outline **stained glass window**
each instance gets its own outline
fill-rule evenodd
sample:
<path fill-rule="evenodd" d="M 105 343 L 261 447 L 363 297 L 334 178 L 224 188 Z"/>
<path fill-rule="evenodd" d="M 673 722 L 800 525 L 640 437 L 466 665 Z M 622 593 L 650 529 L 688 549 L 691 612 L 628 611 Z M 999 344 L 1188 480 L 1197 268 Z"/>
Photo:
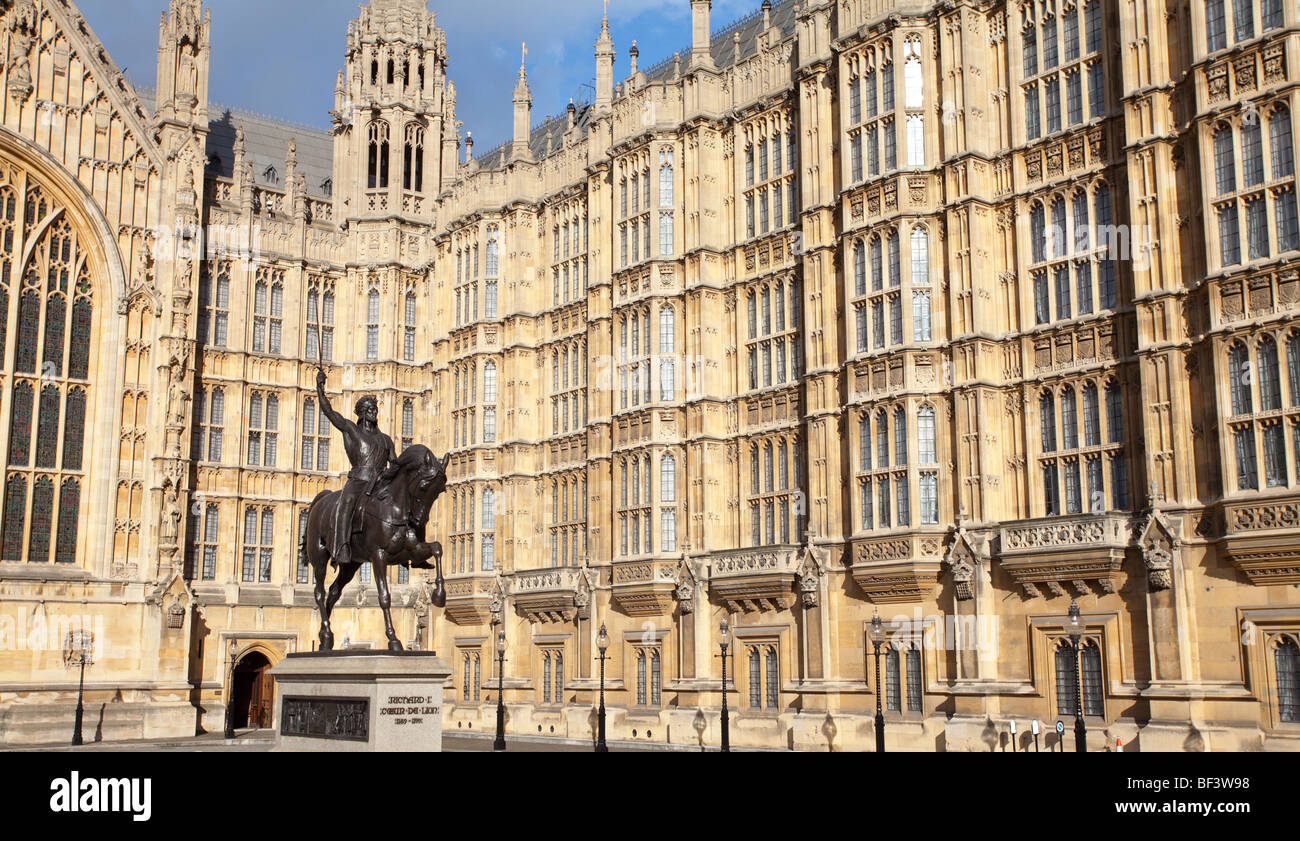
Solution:
<path fill-rule="evenodd" d="M 60 395 L 58 386 L 50 384 L 42 388 L 39 406 L 39 418 L 36 445 L 35 466 L 39 468 L 56 468 Z"/>
<path fill-rule="evenodd" d="M 42 376 L 63 377 L 63 357 L 66 320 L 66 301 L 62 295 L 56 294 L 47 299 L 46 312 L 45 337 L 43 352 Z"/>
<path fill-rule="evenodd" d="M 20 475 L 11 475 L 7 481 L 3 517 L 3 535 L 0 539 L 0 560 L 15 561 L 22 561 L 22 541 L 26 508 L 26 478 Z"/>
<path fill-rule="evenodd" d="M 91 301 L 79 297 L 73 304 L 68 373 L 69 378 L 84 380 L 88 378 L 92 307 Z"/>
<path fill-rule="evenodd" d="M 53 523 L 53 512 L 54 496 L 53 483 L 49 477 L 41 476 L 35 482 L 33 494 L 32 514 L 28 553 L 28 561 L 36 563 L 49 563 L 50 541 Z"/>
<path fill-rule="evenodd" d="M 18 325 L 18 345 L 16 350 L 14 367 L 16 371 L 26 373 L 36 373 L 36 354 L 40 313 L 40 301 L 37 293 L 29 289 L 22 294 L 19 304 Z"/>
<path fill-rule="evenodd" d="M 33 393 L 31 384 L 27 382 L 20 382 L 14 387 L 11 417 L 9 460 L 9 465 L 28 466 L 30 458 L 30 445 L 33 404 Z"/>

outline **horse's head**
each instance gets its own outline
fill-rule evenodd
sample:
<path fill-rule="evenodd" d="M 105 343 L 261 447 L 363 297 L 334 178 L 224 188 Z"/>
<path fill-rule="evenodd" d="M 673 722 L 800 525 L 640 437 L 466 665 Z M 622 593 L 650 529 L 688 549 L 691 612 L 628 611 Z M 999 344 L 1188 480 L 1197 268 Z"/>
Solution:
<path fill-rule="evenodd" d="M 402 483 L 414 513 L 422 520 L 427 516 L 427 512 L 432 503 L 444 491 L 446 484 L 446 475 L 443 461 L 438 459 L 425 445 L 413 444 L 403 450 L 396 461 L 397 469 L 394 484 Z"/>

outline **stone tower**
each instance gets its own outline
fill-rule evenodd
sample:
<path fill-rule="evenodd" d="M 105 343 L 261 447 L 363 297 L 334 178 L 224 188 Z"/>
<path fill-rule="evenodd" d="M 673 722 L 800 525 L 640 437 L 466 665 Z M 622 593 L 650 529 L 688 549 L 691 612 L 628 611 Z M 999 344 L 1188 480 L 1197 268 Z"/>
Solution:
<path fill-rule="evenodd" d="M 444 112 L 444 90 L 447 58 L 444 32 L 435 25 L 435 14 L 428 11 L 424 0 L 371 0 L 349 27 L 345 67 L 335 91 L 334 129 L 335 141 L 334 171 L 336 218 L 342 220 L 389 219 L 399 215 L 408 219 L 426 221 L 442 182 L 444 120 L 454 122 L 454 115 Z"/>

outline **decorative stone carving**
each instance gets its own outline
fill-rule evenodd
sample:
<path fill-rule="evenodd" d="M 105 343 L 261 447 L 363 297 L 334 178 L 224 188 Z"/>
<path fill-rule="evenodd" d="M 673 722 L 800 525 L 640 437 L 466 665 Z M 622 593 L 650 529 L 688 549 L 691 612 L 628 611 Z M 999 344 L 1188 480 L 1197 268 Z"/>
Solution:
<path fill-rule="evenodd" d="M 163 547 L 175 547 L 177 543 L 179 524 L 181 513 L 179 498 L 176 487 L 169 479 L 166 483 L 163 492 L 159 530 L 159 545 Z"/>
<path fill-rule="evenodd" d="M 1064 595 L 1061 582 L 1110 580 L 1120 574 L 1131 533 L 1128 518 L 1115 515 L 1073 515 L 1066 517 L 1023 521 L 1020 525 L 1002 527 L 1000 535 L 999 565 L 1019 583 L 1028 582 L 1043 586 L 1056 595 Z"/>

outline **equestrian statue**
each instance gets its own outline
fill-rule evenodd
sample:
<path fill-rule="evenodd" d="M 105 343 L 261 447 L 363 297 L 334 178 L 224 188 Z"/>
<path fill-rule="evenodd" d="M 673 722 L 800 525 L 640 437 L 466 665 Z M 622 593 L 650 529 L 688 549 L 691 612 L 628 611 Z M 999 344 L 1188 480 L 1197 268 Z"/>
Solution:
<path fill-rule="evenodd" d="M 377 428 L 377 401 L 369 395 L 356 401 L 356 423 L 333 410 L 324 391 L 326 374 L 318 368 L 316 392 L 321 410 L 342 434 L 351 469 L 342 490 L 320 492 L 310 504 L 304 544 L 305 559 L 314 571 L 314 595 L 321 617 L 320 650 L 332 650 L 334 640 L 329 620 L 333 607 L 363 562 L 371 562 L 390 651 L 402 651 L 391 620 L 387 568 L 392 565 L 435 569 L 435 582 L 430 601 L 439 608 L 445 606 L 446 595 L 441 568 L 442 546 L 438 541 L 426 541 L 424 535 L 431 505 L 446 488 L 445 457 L 440 461 L 427 447 L 414 443 L 397 455 L 392 439 Z M 327 560 L 338 571 L 326 594 L 325 582 Z"/>

